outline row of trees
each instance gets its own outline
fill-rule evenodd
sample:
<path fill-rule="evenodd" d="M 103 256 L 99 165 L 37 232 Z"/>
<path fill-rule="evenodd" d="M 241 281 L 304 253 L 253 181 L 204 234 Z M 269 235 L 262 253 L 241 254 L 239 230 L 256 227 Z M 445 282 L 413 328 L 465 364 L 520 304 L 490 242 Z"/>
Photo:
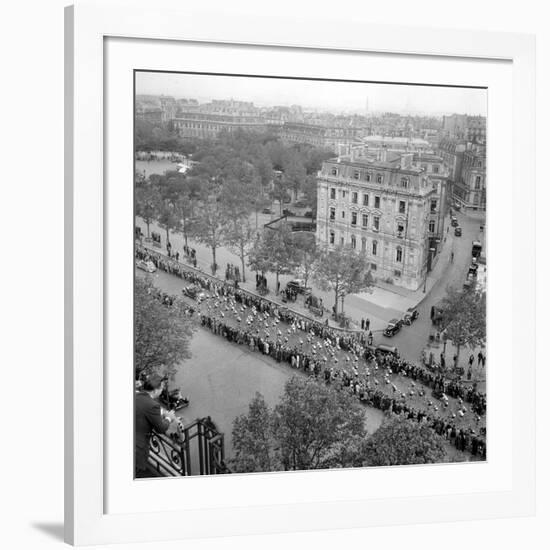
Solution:
<path fill-rule="evenodd" d="M 234 420 L 232 434 L 235 454 L 231 462 L 232 470 L 239 472 L 255 472 L 372 466 L 430 463 L 441 462 L 444 457 L 443 439 L 427 426 L 410 420 L 388 420 L 372 435 L 368 435 L 365 426 L 365 409 L 352 395 L 305 377 L 295 376 L 288 380 L 278 404 L 271 410 L 259 392 L 250 403 L 248 413 L 239 416 Z"/>

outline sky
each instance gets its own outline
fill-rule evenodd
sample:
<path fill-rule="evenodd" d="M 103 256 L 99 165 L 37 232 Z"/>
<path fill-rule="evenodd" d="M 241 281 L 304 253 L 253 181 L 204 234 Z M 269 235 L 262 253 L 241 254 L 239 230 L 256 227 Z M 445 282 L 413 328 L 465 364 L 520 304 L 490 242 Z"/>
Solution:
<path fill-rule="evenodd" d="M 243 101 L 250 101 L 259 106 L 288 105 L 296 104 L 306 108 L 339 112 L 354 112 L 365 114 L 368 106 L 369 113 L 388 111 L 405 114 L 429 114 L 438 115 L 455 113 L 486 116 L 487 106 L 487 91 L 482 89 L 458 88 L 394 84 L 362 83 L 231 76 L 185 74 L 177 73 L 155 73 L 137 72 L 136 77 L 136 94 L 169 95 L 178 98 L 195 98 L 201 103 L 216 99 L 233 99 Z"/>

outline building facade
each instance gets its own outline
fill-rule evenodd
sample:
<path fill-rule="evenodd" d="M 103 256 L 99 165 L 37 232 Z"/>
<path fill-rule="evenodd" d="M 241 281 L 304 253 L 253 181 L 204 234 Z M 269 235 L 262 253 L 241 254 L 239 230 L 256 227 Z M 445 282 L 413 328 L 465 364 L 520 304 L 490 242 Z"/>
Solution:
<path fill-rule="evenodd" d="M 370 153 L 362 155 L 356 149 L 351 156 L 335 158 L 324 162 L 318 176 L 317 240 L 319 244 L 331 247 L 342 245 L 351 247 L 363 256 L 375 279 L 416 291 L 424 282 L 437 250 L 437 229 L 440 216 L 440 193 L 423 169 L 413 166 L 413 153 L 402 154 L 397 160 L 388 161 L 383 150 L 374 159 Z"/>
<path fill-rule="evenodd" d="M 225 131 L 231 133 L 240 130 L 248 132 L 266 132 L 267 126 L 262 118 L 255 116 L 251 116 L 235 114 L 222 114 L 202 112 L 182 112 L 179 117 L 172 120 L 174 127 L 177 131 L 180 137 L 191 137 L 205 139 L 216 138 L 220 132 Z"/>
<path fill-rule="evenodd" d="M 329 149 L 336 153 L 339 147 L 343 145 L 351 145 L 357 138 L 359 132 L 357 128 L 349 127 L 330 127 L 321 125 L 291 122 L 286 122 L 278 128 L 278 136 L 285 144 L 305 143 L 316 147 Z"/>
<path fill-rule="evenodd" d="M 453 186 L 453 199 L 457 203 L 466 211 L 486 211 L 486 151 L 485 146 L 479 145 L 469 144 L 468 149 L 464 152 L 462 164 L 461 177 Z"/>

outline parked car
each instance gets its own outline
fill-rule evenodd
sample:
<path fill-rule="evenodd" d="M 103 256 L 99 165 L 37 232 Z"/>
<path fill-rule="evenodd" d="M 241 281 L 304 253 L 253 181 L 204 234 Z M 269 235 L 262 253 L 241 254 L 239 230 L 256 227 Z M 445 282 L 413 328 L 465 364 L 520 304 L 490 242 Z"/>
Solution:
<path fill-rule="evenodd" d="M 313 214 L 311 210 L 309 210 L 304 213 L 304 217 L 311 218 L 313 217 Z"/>
<path fill-rule="evenodd" d="M 140 259 L 142 260 L 136 260 L 136 266 L 140 269 L 144 270 L 148 273 L 153 273 L 157 271 L 157 268 L 154 263 L 150 260 L 146 260 Z"/>
<path fill-rule="evenodd" d="M 458 220 L 455 216 L 452 216 L 451 219 L 451 226 L 456 228 L 459 225 Z"/>
<path fill-rule="evenodd" d="M 384 331 L 384 335 L 388 337 L 392 337 L 393 336 L 399 332 L 403 323 L 403 321 L 394 318 L 389 321 L 388 325 Z"/>
<path fill-rule="evenodd" d="M 262 211 L 263 214 L 272 214 L 272 212 L 270 208 L 264 208 Z"/>
<path fill-rule="evenodd" d="M 169 410 L 179 410 L 188 406 L 190 401 L 188 397 L 183 396 L 180 389 L 174 389 L 169 391 L 165 386 L 159 397 L 159 401 L 166 406 Z"/>
<path fill-rule="evenodd" d="M 296 202 L 294 206 L 297 208 L 303 208 L 307 207 L 307 203 L 305 201 L 301 200 L 300 200 Z"/>
<path fill-rule="evenodd" d="M 462 236 L 462 228 L 460 226 L 456 226 L 454 232 L 455 236 L 460 237 Z"/>
<path fill-rule="evenodd" d="M 287 289 L 296 291 L 298 293 L 303 294 L 307 294 L 311 293 L 311 287 L 309 287 L 305 286 L 304 281 L 301 279 L 296 279 L 287 283 L 286 287 Z"/>
<path fill-rule="evenodd" d="M 283 209 L 283 215 L 290 216 L 295 216 L 295 213 L 292 211 L 288 209 Z"/>

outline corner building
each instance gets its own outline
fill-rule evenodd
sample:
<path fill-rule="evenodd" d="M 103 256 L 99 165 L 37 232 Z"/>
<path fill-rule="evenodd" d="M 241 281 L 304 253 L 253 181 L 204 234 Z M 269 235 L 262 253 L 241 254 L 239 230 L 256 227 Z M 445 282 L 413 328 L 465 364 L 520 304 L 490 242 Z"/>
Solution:
<path fill-rule="evenodd" d="M 355 149 L 350 156 L 335 158 L 324 162 L 317 178 L 318 200 L 316 237 L 319 244 L 331 247 L 342 245 L 350 246 L 363 256 L 375 279 L 415 291 L 423 284 L 438 252 L 438 227 L 441 217 L 441 192 L 423 168 L 413 166 L 413 153 L 406 153 L 388 161 L 385 149 L 372 156 L 366 149 Z"/>

